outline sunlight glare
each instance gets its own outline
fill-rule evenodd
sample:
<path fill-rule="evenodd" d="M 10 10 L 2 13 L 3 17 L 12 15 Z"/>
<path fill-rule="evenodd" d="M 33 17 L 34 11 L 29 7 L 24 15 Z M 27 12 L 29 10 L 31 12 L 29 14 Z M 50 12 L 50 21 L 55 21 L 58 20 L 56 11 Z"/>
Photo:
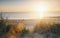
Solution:
<path fill-rule="evenodd" d="M 40 4 L 42 5 L 35 5 L 34 8 L 35 12 L 36 10 L 36 14 L 37 18 L 41 18 L 40 19 L 44 18 L 46 13 L 44 12 L 48 10 L 48 9 L 47 5 Z"/>

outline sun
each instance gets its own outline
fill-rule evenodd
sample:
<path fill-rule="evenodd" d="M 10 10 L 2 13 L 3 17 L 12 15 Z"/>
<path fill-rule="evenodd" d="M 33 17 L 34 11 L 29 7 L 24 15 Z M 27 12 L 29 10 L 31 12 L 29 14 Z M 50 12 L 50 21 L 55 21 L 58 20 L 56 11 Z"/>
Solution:
<path fill-rule="evenodd" d="M 46 10 L 47 7 L 44 5 L 38 5 L 35 7 L 36 11 L 42 12 Z"/>
<path fill-rule="evenodd" d="M 44 18 L 46 13 L 45 12 L 48 8 L 47 9 L 47 5 L 46 5 L 40 4 L 42 5 L 35 5 L 34 8 L 35 12 L 36 10 L 36 14 L 37 18 L 41 18 L 40 19 Z"/>

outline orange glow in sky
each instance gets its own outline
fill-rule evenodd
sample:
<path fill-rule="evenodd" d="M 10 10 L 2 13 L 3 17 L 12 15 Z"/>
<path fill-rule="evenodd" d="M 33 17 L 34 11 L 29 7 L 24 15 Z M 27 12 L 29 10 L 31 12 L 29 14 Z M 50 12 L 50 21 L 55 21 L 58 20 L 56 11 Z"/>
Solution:
<path fill-rule="evenodd" d="M 24 1 L 18 0 L 13 1 L 11 0 L 12 1 L 4 0 L 6 1 L 2 0 L 4 1 L 0 1 L 0 12 L 1 10 L 7 12 L 5 11 L 12 12 L 17 12 L 15 11 L 20 12 L 24 12 L 22 11 L 28 12 L 35 11 L 33 9 L 34 5 L 37 6 L 39 4 L 44 4 L 44 6 L 48 5 L 50 9 L 49 8 L 50 12 L 52 10 L 56 10 L 56 9 L 60 10 L 60 0 L 50 0 L 46 1 L 42 0 L 43 1 L 39 0 L 33 0 L 27 1 L 29 0 L 26 1 L 22 0 Z M 38 6 L 38 8 L 39 8 L 39 7 Z M 44 10 L 44 7 L 43 8 Z M 45 9 L 46 9 L 46 8 L 45 7 Z"/>

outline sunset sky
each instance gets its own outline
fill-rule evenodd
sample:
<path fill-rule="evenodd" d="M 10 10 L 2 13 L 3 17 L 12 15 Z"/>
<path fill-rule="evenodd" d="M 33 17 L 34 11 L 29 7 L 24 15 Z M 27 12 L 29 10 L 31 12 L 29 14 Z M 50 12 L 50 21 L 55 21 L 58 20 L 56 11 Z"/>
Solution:
<path fill-rule="evenodd" d="M 35 10 L 33 9 L 34 5 L 41 4 L 48 5 L 50 11 L 60 11 L 60 0 L 0 0 L 0 12 L 1 10 L 7 12 L 7 11 L 10 12 L 17 12 L 15 11 L 20 12 L 26 12 L 24 11 L 29 12 Z"/>
<path fill-rule="evenodd" d="M 53 12 L 53 14 L 57 13 L 60 14 L 60 0 L 0 0 L 0 13 L 1 11 L 4 12 L 14 12 L 27 13 L 33 13 L 40 11 L 39 7 L 40 7 L 41 5 L 44 10 L 43 6 L 44 8 L 45 6 L 45 10 L 44 11 L 50 14 L 51 13 L 52 14 Z M 42 9 L 41 8 L 41 10 L 42 10 Z M 39 11 L 37 11 L 37 10 L 38 10 Z"/>

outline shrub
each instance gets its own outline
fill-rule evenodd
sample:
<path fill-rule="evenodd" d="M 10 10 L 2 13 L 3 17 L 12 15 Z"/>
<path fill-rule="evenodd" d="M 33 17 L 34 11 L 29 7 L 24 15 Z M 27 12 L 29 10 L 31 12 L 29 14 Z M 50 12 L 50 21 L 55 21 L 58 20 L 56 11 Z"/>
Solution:
<path fill-rule="evenodd" d="M 58 34 L 60 35 L 60 24 L 53 24 L 51 28 L 51 33 Z"/>
<path fill-rule="evenodd" d="M 21 32 L 21 35 L 22 37 L 30 32 L 27 30 L 25 29 L 27 28 L 24 28 Z"/>

